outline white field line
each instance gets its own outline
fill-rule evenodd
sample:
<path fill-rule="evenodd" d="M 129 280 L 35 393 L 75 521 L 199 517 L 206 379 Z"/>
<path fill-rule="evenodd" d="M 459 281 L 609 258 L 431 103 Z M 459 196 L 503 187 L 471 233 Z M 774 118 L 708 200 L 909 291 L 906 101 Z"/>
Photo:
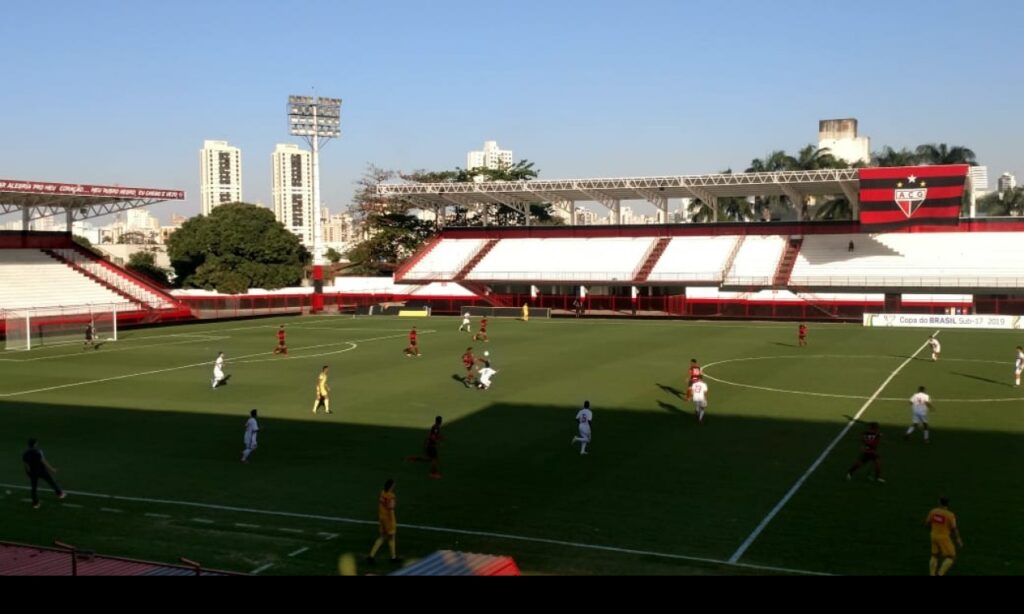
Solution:
<path fill-rule="evenodd" d="M 710 558 L 573 542 L 551 539 L 490 532 L 407 524 L 399 524 L 400 528 L 432 532 L 474 536 L 529 543 L 545 544 L 578 549 L 600 551 L 726 566 L 761 571 L 767 571 L 803 575 L 825 576 L 831 574 L 812 571 L 734 562 Z M 335 523 L 376 526 L 379 521 L 320 515 L 258 509 L 183 501 L 100 494 L 78 491 L 67 491 L 72 495 L 120 501 L 185 507 L 222 511 L 320 521 Z M 0 487 L 30 490 L 27 486 L 0 483 Z M 316 534 L 331 539 L 337 535 L 326 533 Z M 268 566 L 259 569 L 265 570 Z"/>
<path fill-rule="evenodd" d="M 726 385 L 743 388 L 776 393 L 815 397 L 854 400 L 865 400 L 872 397 L 861 395 L 852 395 L 795 390 L 754 385 L 736 382 L 716 377 L 707 373 L 708 369 L 716 366 L 733 363 L 766 360 L 794 359 L 794 356 L 765 356 L 723 360 L 710 363 L 703 367 L 703 374 L 705 379 Z M 976 404 L 981 403 L 995 403 L 1018 402 L 1024 401 L 1024 397 L 1013 397 L 982 399 L 975 398 L 967 399 L 943 397 L 943 402 Z M 819 358 L 864 359 L 883 359 L 894 358 L 891 356 L 854 356 L 832 355 L 808 355 L 795 357 L 815 359 Z M 945 359 L 939 362 L 960 362 L 998 364 L 1007 364 L 1001 361 L 974 359 Z M 908 398 L 900 397 L 876 397 L 875 401 L 888 402 L 904 402 Z"/>
<path fill-rule="evenodd" d="M 250 572 L 253 575 L 259 574 L 273 567 L 273 564 L 268 563 L 255 569 Z"/>
<path fill-rule="evenodd" d="M 102 355 L 159 347 L 161 348 L 176 345 L 192 344 L 205 342 L 220 341 L 231 338 L 228 336 L 213 336 L 189 335 L 190 339 L 175 342 L 173 341 L 156 344 L 130 345 L 126 342 L 111 342 L 118 344 L 116 349 L 103 350 Z M 0 362 L 26 363 L 64 358 L 70 358 L 93 357 L 98 355 L 95 351 L 81 350 L 73 353 L 41 356 L 24 359 L 0 359 Z M 180 337 L 185 335 L 174 335 Z"/>
<path fill-rule="evenodd" d="M 185 365 L 116 376 L 35 389 L 8 393 L 0 393 L 0 398 L 14 397 L 37 393 L 121 380 L 182 370 L 186 369 L 213 365 L 213 360 Z M 349 345 L 356 346 L 342 351 L 350 351 L 356 347 L 358 343 L 400 338 L 404 335 L 392 335 L 390 336 L 379 337 L 349 341 L 342 341 L 303 347 L 296 350 L 302 350 Z M 227 364 L 243 362 L 242 359 L 266 356 L 272 352 L 262 352 L 241 356 L 236 359 L 226 360 Z M 296 355 L 294 359 L 300 359 L 305 357 Z M 319 357 L 319 355 L 307 356 L 307 358 Z"/>
<path fill-rule="evenodd" d="M 821 464 L 861 417 L 868 408 L 895 377 L 924 349 L 929 346 L 927 340 L 910 356 L 903 361 L 883 382 L 875 392 L 862 406 L 856 415 L 846 425 L 805 472 L 760 523 L 733 554 L 729 559 L 729 563 L 736 564 L 768 525 L 798 491 L 806 481 Z M 940 331 L 936 331 L 935 335 L 938 335 Z"/>
<path fill-rule="evenodd" d="M 310 547 L 303 547 L 289 554 L 288 553 L 288 557 L 293 558 L 302 554 L 308 551 Z"/>

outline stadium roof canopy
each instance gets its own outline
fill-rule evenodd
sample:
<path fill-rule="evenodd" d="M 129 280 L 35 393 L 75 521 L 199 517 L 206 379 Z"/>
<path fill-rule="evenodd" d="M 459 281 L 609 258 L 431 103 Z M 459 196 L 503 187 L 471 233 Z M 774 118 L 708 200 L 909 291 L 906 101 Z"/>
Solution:
<path fill-rule="evenodd" d="M 65 215 L 69 225 L 73 222 L 146 206 L 169 200 L 185 200 L 185 192 L 180 190 L 61 183 L 0 179 L 0 215 L 21 211 L 23 222 L 58 215 Z"/>
<path fill-rule="evenodd" d="M 608 207 L 617 216 L 622 200 L 646 200 L 663 212 L 667 212 L 667 198 L 692 198 L 711 203 L 726 197 L 787 196 L 796 203 L 809 196 L 846 195 L 856 211 L 858 204 L 858 169 L 829 169 L 827 170 L 621 178 L 551 180 L 509 182 L 407 184 L 381 184 L 376 188 L 379 195 L 386 198 L 406 201 L 421 208 L 436 209 L 453 206 L 499 204 L 524 212 L 529 203 L 548 202 L 572 213 L 576 201 L 593 201 Z"/>

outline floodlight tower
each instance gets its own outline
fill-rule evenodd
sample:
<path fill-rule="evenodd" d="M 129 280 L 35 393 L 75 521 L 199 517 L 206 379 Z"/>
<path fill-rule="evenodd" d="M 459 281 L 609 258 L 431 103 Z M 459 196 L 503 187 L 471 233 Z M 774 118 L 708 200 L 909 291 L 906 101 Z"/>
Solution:
<path fill-rule="evenodd" d="M 303 137 L 311 147 L 312 155 L 313 229 L 313 276 L 315 289 L 311 308 L 313 312 L 323 311 L 323 273 L 324 255 L 322 231 L 319 171 L 319 153 L 321 142 L 340 137 L 340 127 L 341 99 L 316 96 L 300 96 L 292 95 L 288 101 L 289 130 L 291 135 Z"/>

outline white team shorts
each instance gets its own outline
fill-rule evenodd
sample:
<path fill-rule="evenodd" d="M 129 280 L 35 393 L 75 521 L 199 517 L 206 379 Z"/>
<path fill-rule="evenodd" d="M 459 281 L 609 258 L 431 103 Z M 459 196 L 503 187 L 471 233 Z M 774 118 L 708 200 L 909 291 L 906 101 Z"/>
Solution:
<path fill-rule="evenodd" d="M 696 408 L 703 409 L 701 410 L 706 409 L 707 405 L 707 400 L 705 399 L 694 399 L 694 404 Z"/>
<path fill-rule="evenodd" d="M 912 422 L 914 425 L 925 424 L 928 422 L 928 410 L 913 410 L 912 415 L 913 413 Z"/>
<path fill-rule="evenodd" d="M 246 434 L 244 437 L 244 442 L 246 449 L 254 450 L 258 447 L 257 444 L 257 433 L 250 434 L 252 435 Z"/>
<path fill-rule="evenodd" d="M 1016 367 L 1015 370 L 1015 376 L 1021 376 L 1024 371 L 1024 367 Z"/>
<path fill-rule="evenodd" d="M 589 425 L 581 424 L 579 426 L 579 434 L 580 438 L 586 442 L 589 442 L 591 439 L 591 428 Z"/>
<path fill-rule="evenodd" d="M 224 373 L 222 369 L 220 368 L 215 368 L 213 372 L 213 375 L 215 379 L 223 379 L 224 377 Z"/>

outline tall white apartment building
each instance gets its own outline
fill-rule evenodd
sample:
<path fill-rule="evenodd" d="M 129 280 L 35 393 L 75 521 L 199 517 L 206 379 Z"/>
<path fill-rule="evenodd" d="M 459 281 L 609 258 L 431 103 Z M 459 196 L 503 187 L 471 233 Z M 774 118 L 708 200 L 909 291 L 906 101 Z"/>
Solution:
<path fill-rule="evenodd" d="M 971 186 L 975 195 L 980 197 L 990 192 L 989 187 L 988 166 L 974 166 L 969 168 L 969 174 L 971 181 Z"/>
<path fill-rule="evenodd" d="M 496 169 L 509 167 L 513 165 L 513 152 L 510 150 L 500 150 L 496 141 L 486 141 L 482 151 L 470 151 L 467 155 L 467 170 L 478 168 Z"/>
<path fill-rule="evenodd" d="M 311 153 L 294 144 L 278 144 L 272 155 L 272 190 L 275 216 L 285 227 L 298 236 L 307 248 L 312 249 L 314 242 L 314 214 Z"/>
<path fill-rule="evenodd" d="M 832 156 L 852 164 L 859 162 L 869 163 L 871 161 L 870 138 L 858 136 L 858 120 L 851 118 L 844 119 L 819 120 L 819 148 L 829 149 Z"/>
<path fill-rule="evenodd" d="M 214 208 L 222 204 L 242 201 L 242 182 L 241 153 L 239 148 L 231 146 L 225 141 L 216 141 L 206 140 L 200 154 L 200 189 L 203 215 L 209 215 Z"/>
<path fill-rule="evenodd" d="M 997 185 L 999 193 L 1001 194 L 1007 191 L 1015 189 L 1017 185 L 1017 181 L 1015 176 L 1012 173 L 1006 172 L 999 177 Z"/>

